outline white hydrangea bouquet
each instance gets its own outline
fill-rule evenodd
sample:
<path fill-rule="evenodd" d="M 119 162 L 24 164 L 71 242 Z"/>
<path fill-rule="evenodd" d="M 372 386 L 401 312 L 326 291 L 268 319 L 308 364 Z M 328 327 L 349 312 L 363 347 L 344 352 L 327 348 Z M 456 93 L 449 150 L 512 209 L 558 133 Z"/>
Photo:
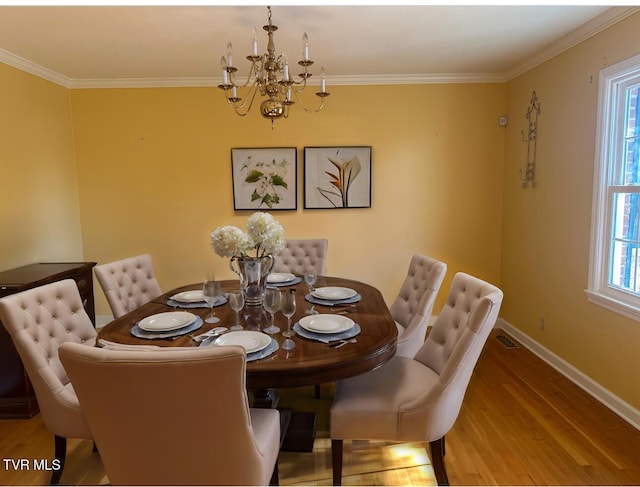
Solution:
<path fill-rule="evenodd" d="M 267 255 L 276 255 L 282 251 L 285 245 L 284 232 L 283 228 L 271 214 L 263 212 L 254 212 L 247 221 L 247 233 L 243 232 L 239 227 L 229 225 L 216 228 L 211 234 L 212 247 L 216 254 L 222 257 L 250 257 L 249 252 L 254 251 L 257 258 Z"/>

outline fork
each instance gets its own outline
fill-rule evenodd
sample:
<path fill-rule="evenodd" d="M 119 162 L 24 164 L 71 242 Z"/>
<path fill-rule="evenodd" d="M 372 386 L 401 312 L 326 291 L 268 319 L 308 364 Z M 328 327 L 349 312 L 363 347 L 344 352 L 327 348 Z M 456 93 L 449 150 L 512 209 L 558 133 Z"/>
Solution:
<path fill-rule="evenodd" d="M 209 338 L 216 337 L 226 331 L 228 329 L 225 327 L 217 327 L 208 331 L 195 336 L 191 335 L 191 339 L 196 342 L 200 342 L 205 340 Z"/>

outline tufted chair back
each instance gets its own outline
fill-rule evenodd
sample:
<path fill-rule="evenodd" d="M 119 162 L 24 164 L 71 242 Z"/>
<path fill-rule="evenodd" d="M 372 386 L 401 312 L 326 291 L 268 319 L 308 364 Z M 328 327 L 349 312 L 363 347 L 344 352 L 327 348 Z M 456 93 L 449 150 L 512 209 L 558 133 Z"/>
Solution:
<path fill-rule="evenodd" d="M 60 469 L 52 471 L 51 484 L 57 484 L 61 477 L 66 455 L 66 438 L 92 439 L 92 437 L 74 390 L 58 356 L 58 349 L 63 343 L 70 342 L 84 345 L 89 349 L 95 344 L 96 332 L 90 319 L 83 307 L 82 300 L 75 281 L 68 279 L 0 298 L 0 319 L 10 335 L 34 389 L 43 420 L 46 426 L 55 436 L 55 451 L 54 456 L 60 463 Z"/>
<path fill-rule="evenodd" d="M 10 334 L 34 388 L 44 421 L 50 431 L 61 436 L 77 438 L 91 438 L 78 404 L 76 396 L 58 356 L 58 346 L 67 341 L 89 345 L 95 345 L 96 332 L 88 315 L 83 307 L 81 298 L 75 281 L 69 279 L 35 288 L 0 299 L 0 318 Z"/>
<path fill-rule="evenodd" d="M 105 264 L 98 265 L 94 268 L 97 279 L 104 292 L 115 319 L 118 318 L 157 297 L 163 293 L 156 279 L 150 255 L 144 254 Z"/>
<path fill-rule="evenodd" d="M 458 272 L 453 279 L 447 300 L 436 320 L 427 340 L 415 358 L 436 372 L 446 384 L 454 374 L 457 366 L 463 362 L 462 358 L 473 363 L 473 357 L 478 357 L 483 344 L 497 318 L 497 313 L 502 297 L 502 292 L 494 286 L 470 275 Z M 486 325 L 491 322 L 491 326 Z"/>
<path fill-rule="evenodd" d="M 443 436 L 453 425 L 460 409 L 465 392 L 474 368 L 486 341 L 497 319 L 503 296 L 502 291 L 491 284 L 464 273 L 457 273 L 453 279 L 447 300 L 436 320 L 426 341 L 414 358 L 438 374 L 438 393 L 442 395 L 431 407 L 430 415 L 434 417 L 436 437 Z"/>
<path fill-rule="evenodd" d="M 428 338 L 413 358 L 396 355 L 380 368 L 358 376 L 338 381 L 331 410 L 331 430 L 334 485 L 340 485 L 342 466 L 342 440 L 347 439 L 429 442 L 433 468 L 439 485 L 449 485 L 444 462 L 444 437 L 456 421 L 474 368 L 486 341 L 496 321 L 503 297 L 502 291 L 493 285 L 465 273 L 457 273 L 453 279 L 447 301 L 438 317 Z"/>
<path fill-rule="evenodd" d="M 426 332 L 437 294 L 446 273 L 447 267 L 445 263 L 425 256 L 416 254 L 411 259 L 407 275 L 397 297 L 390 308 L 390 312 L 395 321 L 398 329 L 397 354 L 412 358 L 425 341 Z"/>
<path fill-rule="evenodd" d="M 309 269 L 315 269 L 318 275 L 324 275 L 326 272 L 326 264 L 328 244 L 328 239 L 300 239 L 296 240 L 286 240 L 285 247 L 279 254 L 275 256 L 275 260 L 272 272 L 285 273 L 291 273 L 298 276 L 304 275 L 305 271 Z"/>
<path fill-rule="evenodd" d="M 280 416 L 276 409 L 249 409 L 246 386 L 245 351 L 239 346 L 196 348 L 173 350 L 111 350 L 66 344 L 60 350 L 61 358 L 72 380 L 92 431 L 110 482 L 115 485 L 268 485 L 277 460 L 280 442 Z M 193 411 L 207 412 L 199 418 L 194 417 Z M 212 383 L 206 378 L 216 378 Z"/>

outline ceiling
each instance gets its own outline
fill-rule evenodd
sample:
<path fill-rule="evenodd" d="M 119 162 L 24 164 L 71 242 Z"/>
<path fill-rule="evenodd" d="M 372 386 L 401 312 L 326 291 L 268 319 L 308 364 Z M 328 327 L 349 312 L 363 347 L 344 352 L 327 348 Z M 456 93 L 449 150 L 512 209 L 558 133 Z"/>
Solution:
<path fill-rule="evenodd" d="M 348 5 L 276 6 L 272 7 L 274 24 L 280 28 L 275 34 L 276 53 L 285 51 L 292 64 L 302 57 L 302 32 L 308 32 L 310 56 L 315 62 L 311 72 L 317 74 L 321 65 L 325 68 L 329 84 L 380 82 L 397 83 L 436 80 L 505 80 L 546 59 L 633 12 L 638 8 L 586 5 L 544 6 L 522 5 L 465 6 L 447 5 Z M 221 81 L 220 57 L 226 54 L 227 40 L 233 43 L 235 64 L 240 66 L 240 76 L 246 76 L 248 64 L 243 58 L 250 52 L 252 27 L 257 27 L 260 52 L 266 52 L 266 34 L 261 28 L 267 21 L 266 6 L 197 5 L 191 6 L 0 6 L 0 60 L 70 87 L 145 85 L 217 84 Z"/>

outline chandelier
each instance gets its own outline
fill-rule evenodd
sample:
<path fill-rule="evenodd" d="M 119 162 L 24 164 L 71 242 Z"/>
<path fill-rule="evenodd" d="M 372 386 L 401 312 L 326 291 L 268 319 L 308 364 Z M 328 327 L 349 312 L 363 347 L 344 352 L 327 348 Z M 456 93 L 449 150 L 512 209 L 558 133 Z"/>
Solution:
<path fill-rule="evenodd" d="M 305 32 L 302 39 L 303 45 L 303 59 L 297 62 L 302 68 L 302 73 L 298 74 L 299 80 L 291 79 L 289 68 L 289 62 L 285 53 L 275 56 L 274 32 L 279 28 L 271 22 L 271 7 L 267 7 L 268 11 L 268 24 L 262 27 L 268 34 L 267 54 L 258 55 L 258 43 L 256 29 L 252 31 L 252 53 L 245 58 L 251 62 L 249 73 L 246 82 L 242 84 L 238 83 L 236 79 L 237 68 L 233 64 L 232 46 L 230 41 L 227 45 L 227 56 L 221 58 L 222 73 L 223 81 L 218 87 L 224 91 L 226 101 L 234 110 L 237 115 L 245 116 L 250 112 L 257 94 L 263 97 L 267 97 L 260 105 L 260 112 L 262 116 L 271 120 L 273 129 L 275 120 L 289 117 L 289 107 L 298 101 L 306 112 L 313 113 L 320 111 L 323 107 L 324 99 L 331 94 L 326 91 L 326 77 L 323 67 L 321 71 L 320 91 L 314 94 L 320 98 L 319 106 L 312 109 L 305 106 L 301 97 L 303 91 L 307 85 L 307 80 L 313 75 L 307 71 L 313 62 L 309 57 L 308 37 Z M 247 94 L 244 98 L 239 96 L 240 89 Z"/>

